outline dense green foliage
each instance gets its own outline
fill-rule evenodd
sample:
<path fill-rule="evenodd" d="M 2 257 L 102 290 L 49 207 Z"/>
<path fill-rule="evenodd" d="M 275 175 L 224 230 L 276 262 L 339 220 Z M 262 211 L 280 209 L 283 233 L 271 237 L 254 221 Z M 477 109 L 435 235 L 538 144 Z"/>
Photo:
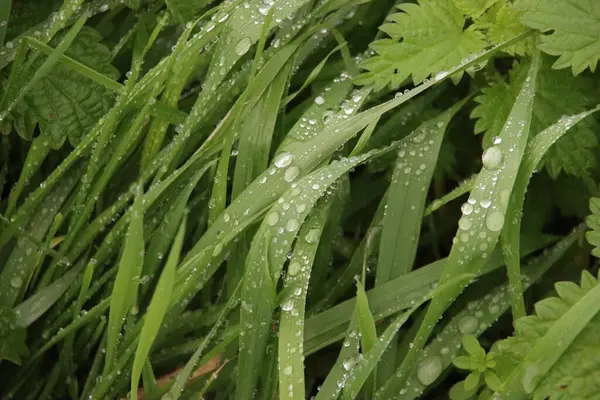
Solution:
<path fill-rule="evenodd" d="M 600 295 L 596 257 L 600 257 L 599 138 L 600 79 L 595 71 L 600 55 L 600 4 L 592 0 L 247 0 L 55 0 L 0 1 L 0 399 L 308 399 L 600 399 L 599 353 Z"/>

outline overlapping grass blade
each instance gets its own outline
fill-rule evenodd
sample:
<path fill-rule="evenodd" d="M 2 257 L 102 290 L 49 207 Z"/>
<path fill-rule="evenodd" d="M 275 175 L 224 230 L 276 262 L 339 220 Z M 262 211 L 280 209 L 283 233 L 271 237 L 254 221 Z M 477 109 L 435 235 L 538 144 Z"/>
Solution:
<path fill-rule="evenodd" d="M 135 305 L 140 275 L 143 266 L 144 254 L 143 211 L 142 187 L 138 184 L 136 188 L 136 197 L 129 220 L 129 226 L 124 246 L 110 300 L 110 308 L 107 335 L 106 354 L 104 368 L 104 376 L 113 368 L 119 337 L 124 320 L 131 308 Z"/>
<path fill-rule="evenodd" d="M 443 370 L 451 366 L 452 360 L 459 352 L 463 335 L 479 336 L 493 324 L 509 308 L 511 293 L 509 282 L 498 286 L 481 298 L 475 299 L 466 304 L 464 308 L 454 316 L 425 348 L 418 358 L 417 362 L 418 368 L 412 371 L 406 385 L 411 390 L 401 390 L 397 398 L 402 400 L 415 399 L 434 381 L 441 375 Z M 580 227 L 564 238 L 553 247 L 529 262 L 524 270 L 523 279 L 525 283 L 524 287 L 528 288 L 559 261 L 576 242 L 581 236 L 583 228 Z M 427 371 L 428 366 L 436 367 L 431 370 Z M 442 368 L 436 369 L 438 365 Z"/>
<path fill-rule="evenodd" d="M 134 358 L 131 375 L 131 385 L 130 392 L 133 400 L 137 399 L 137 391 L 140 375 L 149 355 L 152 345 L 161 326 L 164 317 L 167 311 L 168 303 L 164 299 L 169 298 L 173 289 L 176 273 L 176 267 L 179 260 L 185 232 L 185 219 L 183 219 L 180 225 L 179 230 L 175 238 L 163 270 L 160 277 L 144 318 L 144 323 L 141 332 Z M 145 387 L 148 382 L 144 381 Z"/>
<path fill-rule="evenodd" d="M 538 134 L 528 143 L 508 204 L 506 216 L 507 224 L 502 228 L 501 241 L 507 267 L 509 280 L 511 287 L 511 302 L 513 318 L 515 320 L 526 315 L 525 306 L 523 300 L 523 286 L 521 280 L 519 250 L 519 233 L 521 229 L 522 211 L 527 187 L 534 171 L 550 147 L 572 127 L 599 109 L 598 107 L 576 115 L 566 116 L 562 118 L 557 122 Z"/>
<path fill-rule="evenodd" d="M 497 243 L 503 225 L 509 198 L 527 142 L 535 92 L 535 83 L 540 64 L 540 54 L 536 53 L 533 59 L 526 78 L 500 135 L 499 142 L 487 150 L 483 157 L 484 167 L 478 176 L 468 202 L 464 207 L 456 237 L 457 241 L 453 246 L 440 280 L 442 284 L 456 274 L 462 272 L 478 272 Z M 397 372 L 398 378 L 393 377 L 375 394 L 377 399 L 386 398 L 401 389 L 414 365 L 415 360 L 425 343 L 437 321 L 452 302 L 468 283 L 463 286 L 458 286 L 441 297 L 434 298 L 429 306 L 424 320 L 413 342 L 414 346 L 410 349 Z M 476 207 L 480 211 L 474 213 Z"/>
<path fill-rule="evenodd" d="M 279 329 L 278 359 L 279 371 L 279 395 L 280 399 L 300 400 L 305 398 L 304 361 L 298 355 L 303 354 L 305 307 L 308 288 L 312 266 L 320 241 L 320 236 L 331 206 L 332 199 L 325 198 L 314 209 L 298 233 L 298 237 L 288 267 L 282 294 L 282 300 Z"/>

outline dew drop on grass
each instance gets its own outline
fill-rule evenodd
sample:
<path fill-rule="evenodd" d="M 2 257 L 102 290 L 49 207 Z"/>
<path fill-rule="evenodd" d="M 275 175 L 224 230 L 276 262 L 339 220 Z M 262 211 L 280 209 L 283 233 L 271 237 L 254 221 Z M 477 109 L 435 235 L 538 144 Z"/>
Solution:
<path fill-rule="evenodd" d="M 355 364 L 355 360 L 352 358 L 348 358 L 343 361 L 343 367 L 346 371 L 350 371 L 354 366 Z"/>
<path fill-rule="evenodd" d="M 247 37 L 245 37 L 238 42 L 235 48 L 235 52 L 240 56 L 244 55 L 249 49 L 251 45 L 251 40 Z"/>
<path fill-rule="evenodd" d="M 289 366 L 286 366 L 283 370 L 283 374 L 287 376 L 291 375 L 292 373 L 292 367 L 288 365 Z"/>
<path fill-rule="evenodd" d="M 299 227 L 299 223 L 297 219 L 291 219 L 287 221 L 285 229 L 289 232 L 293 232 L 297 230 Z"/>
<path fill-rule="evenodd" d="M 489 170 L 495 170 L 499 168 L 502 164 L 504 156 L 501 149 L 496 146 L 492 146 L 485 150 L 482 156 L 482 162 L 484 167 Z"/>
<path fill-rule="evenodd" d="M 266 219 L 266 223 L 271 226 L 272 226 L 276 225 L 279 220 L 279 215 L 278 213 L 274 211 L 267 215 Z"/>
<path fill-rule="evenodd" d="M 14 276 L 10 281 L 11 286 L 15 288 L 20 288 L 23 284 L 23 280 L 21 277 L 17 276 Z"/>
<path fill-rule="evenodd" d="M 290 276 L 294 276 L 298 274 L 300 272 L 301 268 L 301 263 L 297 261 L 292 261 L 289 266 L 288 269 L 288 273 Z"/>
<path fill-rule="evenodd" d="M 314 100 L 317 105 L 321 105 L 325 103 L 325 99 L 321 96 L 320 95 L 316 97 L 315 100 Z"/>
<path fill-rule="evenodd" d="M 464 203 L 461 207 L 461 210 L 464 215 L 470 215 L 473 211 L 473 207 L 472 205 L 468 203 Z"/>
<path fill-rule="evenodd" d="M 300 172 L 299 168 L 295 166 L 291 166 L 285 170 L 284 175 L 284 181 L 288 182 L 288 183 L 293 181 L 299 176 Z"/>
<path fill-rule="evenodd" d="M 314 243 L 318 241 L 320 234 L 320 230 L 318 229 L 311 229 L 307 234 L 305 238 L 306 242 L 310 243 Z"/>
<path fill-rule="evenodd" d="M 283 168 L 287 167 L 291 164 L 293 160 L 293 156 L 292 154 L 288 152 L 278 154 L 275 158 L 274 161 L 275 166 L 279 168 Z"/>
<path fill-rule="evenodd" d="M 288 300 L 281 305 L 281 309 L 284 311 L 290 311 L 292 310 L 294 305 L 292 300 Z"/>
<path fill-rule="evenodd" d="M 223 249 L 223 245 L 220 243 L 219 242 L 214 248 L 212 253 L 214 257 L 218 256 L 222 251 Z"/>
<path fill-rule="evenodd" d="M 477 329 L 479 322 L 477 318 L 476 317 L 467 315 L 461 318 L 458 323 L 458 328 L 461 333 L 466 335 L 469 334 L 473 334 Z"/>
<path fill-rule="evenodd" d="M 467 218 L 464 218 L 464 217 L 460 219 L 458 223 L 460 229 L 465 230 L 466 230 L 470 229 L 472 225 L 471 221 Z"/>
<path fill-rule="evenodd" d="M 439 356 L 434 356 L 426 359 L 421 362 L 418 367 L 417 376 L 420 382 L 424 385 L 429 385 L 436 381 L 440 375 L 443 369 L 443 365 L 442 360 Z"/>
<path fill-rule="evenodd" d="M 504 214 L 498 211 L 492 211 L 491 213 L 487 215 L 485 222 L 486 226 L 490 231 L 494 232 L 498 232 L 502 229 L 504 222 Z"/>

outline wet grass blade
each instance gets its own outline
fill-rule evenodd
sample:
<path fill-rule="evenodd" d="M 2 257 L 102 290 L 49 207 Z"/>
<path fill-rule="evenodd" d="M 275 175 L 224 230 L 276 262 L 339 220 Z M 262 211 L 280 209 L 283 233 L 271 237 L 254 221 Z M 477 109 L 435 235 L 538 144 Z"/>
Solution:
<path fill-rule="evenodd" d="M 495 247 L 502 229 L 509 199 L 527 142 L 532 114 L 533 100 L 535 93 L 535 83 L 540 64 L 540 54 L 536 53 L 530 66 L 527 76 L 499 138 L 500 142 L 485 151 L 483 157 L 484 167 L 479 174 L 467 204 L 462 208 L 463 213 L 456 236 L 456 242 L 453 246 L 440 279 L 441 285 L 460 272 L 478 272 L 485 263 L 486 259 Z M 463 286 L 456 286 L 453 291 L 447 291 L 444 296 L 434 298 L 430 304 L 423 322 L 413 342 L 414 346 L 410 349 L 396 373 L 400 378 L 392 377 L 376 394 L 376 399 L 388 398 L 392 393 L 397 393 L 404 385 L 409 373 L 414 367 L 414 363 L 439 318 L 468 283 Z M 475 212 L 476 207 L 480 212 Z"/>
<path fill-rule="evenodd" d="M 506 217 L 507 222 L 502 231 L 501 238 L 502 247 L 505 258 L 511 290 L 511 306 L 514 320 L 526 316 L 526 311 L 523 296 L 523 285 L 521 279 L 519 249 L 519 234 L 521 227 L 522 213 L 526 190 L 534 171 L 550 147 L 572 127 L 600 109 L 597 107 L 591 110 L 575 115 L 563 117 L 557 122 L 535 136 L 528 144 L 509 201 Z"/>
<path fill-rule="evenodd" d="M 106 354 L 104 368 L 104 376 L 113 369 L 119 337 L 124 320 L 130 309 L 135 304 L 140 275 L 142 269 L 144 257 L 144 246 L 142 192 L 142 187 L 138 184 L 136 188 L 136 196 L 130 217 L 128 231 L 111 296 L 106 349 Z"/>
<path fill-rule="evenodd" d="M 153 343 L 161 327 L 163 319 L 166 314 L 169 303 L 164 300 L 170 298 L 174 285 L 176 273 L 175 269 L 178 264 L 185 233 L 185 219 L 183 219 L 180 225 L 179 230 L 175 238 L 163 270 L 159 279 L 145 316 L 132 367 L 130 393 L 132 399 L 136 400 L 140 375 L 149 355 Z"/>

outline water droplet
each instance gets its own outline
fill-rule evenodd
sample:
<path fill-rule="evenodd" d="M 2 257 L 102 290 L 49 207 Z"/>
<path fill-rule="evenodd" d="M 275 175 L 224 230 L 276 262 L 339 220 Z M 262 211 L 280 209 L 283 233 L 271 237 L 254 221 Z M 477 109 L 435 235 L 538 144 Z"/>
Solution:
<path fill-rule="evenodd" d="M 297 219 L 291 219 L 287 221 L 285 229 L 289 232 L 293 232 L 297 230 L 299 227 L 299 223 Z"/>
<path fill-rule="evenodd" d="M 223 221 L 227 223 L 228 222 L 230 221 L 230 215 L 228 213 L 224 213 L 223 216 Z"/>
<path fill-rule="evenodd" d="M 10 280 L 10 283 L 13 288 L 20 288 L 23 284 L 23 279 L 17 275 Z"/>
<path fill-rule="evenodd" d="M 292 310 L 294 305 L 292 300 L 288 300 L 281 305 L 281 309 L 284 311 L 290 311 Z"/>
<path fill-rule="evenodd" d="M 495 170 L 499 168 L 502 164 L 504 156 L 501 149 L 496 146 L 492 146 L 485 150 L 482 156 L 482 162 L 484 167 L 489 170 Z"/>
<path fill-rule="evenodd" d="M 299 168 L 295 166 L 289 166 L 284 173 L 284 180 L 289 183 L 293 181 L 299 176 L 300 172 Z"/>
<path fill-rule="evenodd" d="M 473 316 L 468 315 L 461 318 L 458 323 L 458 328 L 460 332 L 466 335 L 469 334 L 473 334 L 477 329 L 479 323 L 477 318 Z"/>
<path fill-rule="evenodd" d="M 343 366 L 346 371 L 350 371 L 354 366 L 356 362 L 355 359 L 351 358 L 348 358 L 343 361 Z"/>
<path fill-rule="evenodd" d="M 470 215 L 473 211 L 473 207 L 472 205 L 468 203 L 464 203 L 461 207 L 461 210 L 464 215 Z"/>
<path fill-rule="evenodd" d="M 424 385 L 429 385 L 436 381 L 440 375 L 443 369 L 443 365 L 442 360 L 439 356 L 434 356 L 426 359 L 422 361 L 419 365 L 418 369 L 417 376 L 420 382 Z"/>
<path fill-rule="evenodd" d="M 274 160 L 274 164 L 279 168 L 283 168 L 287 167 L 291 164 L 293 160 L 293 156 L 291 153 L 285 152 L 277 155 Z"/>
<path fill-rule="evenodd" d="M 481 200 L 480 203 L 481 207 L 485 209 L 489 208 L 491 204 L 491 201 L 488 199 L 483 199 L 485 200 Z"/>
<path fill-rule="evenodd" d="M 235 48 L 235 51 L 237 55 L 241 56 L 245 54 L 249 49 L 252 43 L 250 39 L 251 38 L 245 37 L 238 42 Z"/>
<path fill-rule="evenodd" d="M 305 238 L 306 242 L 310 243 L 314 243 L 317 242 L 320 236 L 320 230 L 318 229 L 310 229 Z"/>
<path fill-rule="evenodd" d="M 279 220 L 279 215 L 278 213 L 274 211 L 267 215 L 266 219 L 266 223 L 271 226 L 272 226 L 276 225 Z"/>
<path fill-rule="evenodd" d="M 222 251 L 223 250 L 223 246 L 222 243 L 217 243 L 219 244 L 216 244 L 213 250 L 213 254 L 212 252 L 213 257 L 215 257 L 219 255 Z"/>
<path fill-rule="evenodd" d="M 283 374 L 288 376 L 292 374 L 292 367 L 290 365 L 286 366 L 283 370 Z"/>
<path fill-rule="evenodd" d="M 466 230 L 470 229 L 472 225 L 471 221 L 467 218 L 464 217 L 460 219 L 458 223 L 460 229 L 465 230 Z"/>
<path fill-rule="evenodd" d="M 316 97 L 314 101 L 315 101 L 316 104 L 321 105 L 325 103 L 325 99 L 321 96 L 320 95 Z"/>
<path fill-rule="evenodd" d="M 493 232 L 497 232 L 501 230 L 503 226 L 504 222 L 504 214 L 498 211 L 492 211 L 491 213 L 487 215 L 485 222 L 488 229 Z"/>
<path fill-rule="evenodd" d="M 298 274 L 300 272 L 301 268 L 301 263 L 297 261 L 292 261 L 289 266 L 288 269 L 288 273 L 290 276 L 294 276 Z"/>

